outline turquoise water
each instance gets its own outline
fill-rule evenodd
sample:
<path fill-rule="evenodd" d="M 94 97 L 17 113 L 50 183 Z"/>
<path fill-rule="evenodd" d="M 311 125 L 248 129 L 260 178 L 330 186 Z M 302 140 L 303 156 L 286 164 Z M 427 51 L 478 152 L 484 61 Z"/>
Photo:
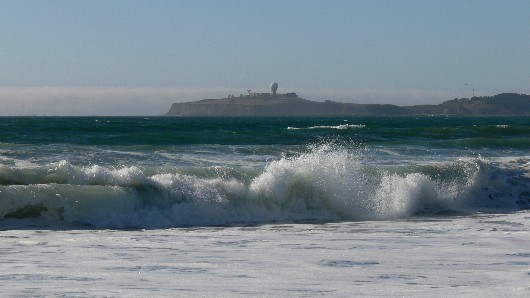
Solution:
<path fill-rule="evenodd" d="M 240 224 L 299 221 L 372 220 L 457 212 L 471 213 L 492 210 L 514 211 L 530 206 L 530 118 L 429 117 L 273 118 L 94 117 L 2 117 L 0 121 L 0 218 L 0 225 L 22 227 L 29 225 L 115 227 L 121 228 Z"/>

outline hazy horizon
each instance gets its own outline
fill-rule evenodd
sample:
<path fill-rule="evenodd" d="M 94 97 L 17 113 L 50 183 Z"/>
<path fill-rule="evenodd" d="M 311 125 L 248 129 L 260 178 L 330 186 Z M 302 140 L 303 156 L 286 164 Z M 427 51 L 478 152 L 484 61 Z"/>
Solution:
<path fill-rule="evenodd" d="M 161 115 L 168 111 L 172 103 L 222 97 L 230 93 L 237 95 L 251 89 L 257 92 L 268 92 L 269 83 L 276 81 L 279 85 L 278 92 L 296 92 L 303 98 L 320 101 L 327 100 L 356 103 L 380 103 L 400 105 L 437 104 L 455 98 L 492 95 L 507 92 L 530 94 L 530 36 L 528 32 L 530 1 L 406 1 L 225 1 L 103 1 L 77 2 L 61 0 L 49 1 L 0 1 L 0 115 Z"/>

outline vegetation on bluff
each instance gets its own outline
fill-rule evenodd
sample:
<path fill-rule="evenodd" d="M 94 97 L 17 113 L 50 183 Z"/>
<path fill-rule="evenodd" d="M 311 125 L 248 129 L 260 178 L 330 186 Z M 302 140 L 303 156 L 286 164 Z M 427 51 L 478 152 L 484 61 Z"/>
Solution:
<path fill-rule="evenodd" d="M 438 105 L 421 105 L 405 107 L 411 114 L 458 115 L 493 116 L 526 116 L 530 115 L 530 95 L 511 93 L 503 93 L 491 96 L 464 98 L 450 100 Z"/>
<path fill-rule="evenodd" d="M 342 103 L 328 100 L 324 102 L 311 101 L 299 98 L 293 98 L 281 97 L 272 99 L 266 98 L 238 98 L 208 99 L 195 102 L 175 103 L 166 115 L 193 116 L 365 116 L 442 115 L 487 116 L 530 116 L 530 95 L 511 93 L 505 93 L 492 96 L 454 99 L 438 105 L 426 105 L 404 106 L 373 104 L 364 104 Z"/>

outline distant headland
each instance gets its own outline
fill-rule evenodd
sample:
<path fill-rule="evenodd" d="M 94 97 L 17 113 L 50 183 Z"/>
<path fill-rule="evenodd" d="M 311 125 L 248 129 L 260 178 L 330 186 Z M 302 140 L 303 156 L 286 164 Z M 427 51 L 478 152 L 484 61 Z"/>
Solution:
<path fill-rule="evenodd" d="M 317 116 L 329 117 L 338 116 L 403 116 L 426 115 L 451 115 L 474 116 L 530 116 L 530 95 L 511 93 L 504 93 L 492 96 L 452 99 L 437 105 L 425 105 L 401 106 L 386 104 L 363 104 L 345 103 L 328 100 L 321 102 L 307 100 L 300 97 L 295 92 L 283 93 L 277 93 L 278 85 L 275 81 L 271 86 L 271 93 L 257 93 L 247 90 L 247 94 L 236 96 L 229 93 L 226 98 L 214 99 L 205 99 L 193 102 L 174 103 L 166 116 L 214 117 L 273 117 L 292 116 L 296 117 Z"/>

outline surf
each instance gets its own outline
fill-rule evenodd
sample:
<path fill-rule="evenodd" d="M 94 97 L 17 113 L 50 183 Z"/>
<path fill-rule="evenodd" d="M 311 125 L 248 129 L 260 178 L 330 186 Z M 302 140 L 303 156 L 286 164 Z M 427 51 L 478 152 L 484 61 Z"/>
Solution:
<path fill-rule="evenodd" d="M 198 167 L 193 169 L 130 167 L 76 166 L 65 160 L 37 167 L 0 167 L 0 225 L 9 224 L 55 226 L 88 226 L 98 228 L 150 228 L 211 225 L 254 224 L 313 220 L 324 222 L 347 220 L 383 220 L 451 212 L 512 211 L 529 208 L 530 203 L 528 171 L 525 161 L 519 161 L 519 167 L 508 167 L 504 164 L 496 164 L 480 157 L 460 159 L 451 162 L 407 164 L 387 166 L 370 163 L 374 153 L 368 148 L 346 146 L 333 143 L 310 145 L 305 152 L 280 158 L 270 162 L 260 171 L 251 171 L 240 168 Z"/>

